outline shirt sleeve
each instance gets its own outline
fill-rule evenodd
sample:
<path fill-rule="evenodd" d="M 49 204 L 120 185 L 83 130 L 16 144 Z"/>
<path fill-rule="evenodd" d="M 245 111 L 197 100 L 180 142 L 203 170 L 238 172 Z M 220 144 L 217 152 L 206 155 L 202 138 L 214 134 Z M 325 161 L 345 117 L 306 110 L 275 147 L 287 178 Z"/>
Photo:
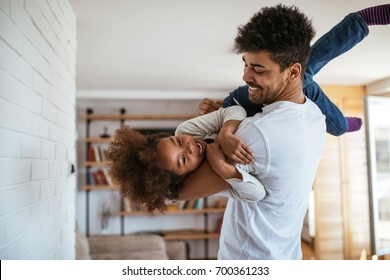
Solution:
<path fill-rule="evenodd" d="M 218 134 L 222 127 L 223 123 L 229 120 L 242 120 L 246 118 L 246 111 L 240 106 L 234 106 L 226 108 L 220 108 L 219 110 L 203 115 L 197 117 L 186 121 L 180 124 L 175 131 L 175 135 L 184 134 L 194 136 L 199 138 L 203 138 L 214 134 Z"/>
<path fill-rule="evenodd" d="M 236 167 L 238 171 L 242 174 L 243 180 L 235 178 L 227 179 L 225 180 L 232 186 L 227 189 L 218 193 L 217 193 L 212 196 L 221 196 L 231 198 L 242 201 L 247 202 L 257 202 L 261 200 L 266 196 L 266 192 L 264 187 L 262 183 L 255 177 L 246 172 L 240 168 Z"/>

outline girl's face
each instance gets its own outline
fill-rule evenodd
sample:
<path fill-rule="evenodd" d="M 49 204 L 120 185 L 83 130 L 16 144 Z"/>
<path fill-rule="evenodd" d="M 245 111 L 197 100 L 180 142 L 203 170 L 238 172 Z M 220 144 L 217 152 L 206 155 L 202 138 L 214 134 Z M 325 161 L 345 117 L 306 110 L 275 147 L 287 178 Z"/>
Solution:
<path fill-rule="evenodd" d="M 157 152 L 160 162 L 165 169 L 174 173 L 178 175 L 185 175 L 195 170 L 202 162 L 205 157 L 206 153 L 206 148 L 207 144 L 203 140 L 197 139 L 191 136 L 187 135 L 180 135 L 168 137 L 161 139 L 157 145 Z"/>

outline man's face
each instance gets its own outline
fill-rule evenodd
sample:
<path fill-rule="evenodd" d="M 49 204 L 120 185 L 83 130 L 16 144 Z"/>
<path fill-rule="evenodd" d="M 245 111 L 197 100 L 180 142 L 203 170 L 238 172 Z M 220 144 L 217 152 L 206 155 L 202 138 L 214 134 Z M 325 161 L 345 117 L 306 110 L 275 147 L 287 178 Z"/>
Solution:
<path fill-rule="evenodd" d="M 244 72 L 243 79 L 249 87 L 248 93 L 250 101 L 255 104 L 261 105 L 264 104 L 269 104 L 281 100 L 282 97 L 287 85 L 287 71 L 280 72 L 280 66 L 270 59 L 269 52 L 263 51 L 254 53 L 250 52 L 245 53 L 242 58 L 244 63 Z"/>
<path fill-rule="evenodd" d="M 174 173 L 178 175 L 185 175 L 195 170 L 203 161 L 206 155 L 206 148 L 207 144 L 203 140 L 195 139 L 194 137 L 186 135 L 179 135 L 161 139 L 157 145 L 157 153 L 161 164 L 165 169 Z"/>

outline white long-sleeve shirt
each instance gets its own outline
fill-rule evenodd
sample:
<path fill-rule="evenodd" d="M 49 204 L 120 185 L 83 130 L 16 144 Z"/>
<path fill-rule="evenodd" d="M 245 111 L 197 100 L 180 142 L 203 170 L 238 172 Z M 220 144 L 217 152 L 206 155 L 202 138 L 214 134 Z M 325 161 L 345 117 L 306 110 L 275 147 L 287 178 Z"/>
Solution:
<path fill-rule="evenodd" d="M 175 133 L 176 135 L 183 134 L 190 135 L 200 139 L 216 139 L 224 123 L 229 120 L 237 120 L 241 121 L 245 119 L 247 115 L 245 110 L 240 106 L 230 106 L 232 107 L 223 108 L 205 115 L 200 116 L 186 121 L 180 124 L 177 128 Z M 235 165 L 236 169 L 241 173 L 243 179 L 232 178 L 226 180 L 232 187 L 214 195 L 218 196 L 222 196 L 234 198 L 234 199 L 247 202 L 255 202 L 264 198 L 266 194 L 264 187 L 259 180 L 242 169 L 239 165 Z"/>

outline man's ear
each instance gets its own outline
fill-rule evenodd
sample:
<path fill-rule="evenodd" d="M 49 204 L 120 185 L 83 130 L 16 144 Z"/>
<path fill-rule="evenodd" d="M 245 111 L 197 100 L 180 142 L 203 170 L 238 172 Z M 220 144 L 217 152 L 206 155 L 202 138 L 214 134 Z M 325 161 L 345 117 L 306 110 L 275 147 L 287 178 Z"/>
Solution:
<path fill-rule="evenodd" d="M 298 78 L 300 79 L 301 74 L 302 70 L 302 67 L 300 63 L 293 63 L 289 68 L 289 79 L 294 80 Z"/>

